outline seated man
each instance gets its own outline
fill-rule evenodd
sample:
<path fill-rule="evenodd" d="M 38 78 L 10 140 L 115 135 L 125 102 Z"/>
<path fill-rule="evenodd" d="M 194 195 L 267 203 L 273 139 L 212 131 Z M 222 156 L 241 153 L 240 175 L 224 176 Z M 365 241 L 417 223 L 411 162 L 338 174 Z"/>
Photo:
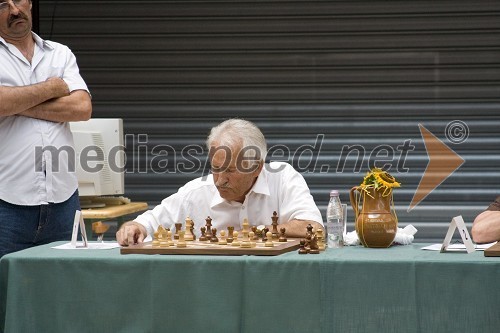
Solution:
<path fill-rule="evenodd" d="M 500 241 L 500 196 L 495 199 L 495 200 L 487 209 L 487 210 L 479 214 L 475 219 L 473 223 L 472 231 L 471 231 L 473 240 L 477 243 L 488 243 L 496 241 Z"/>
<path fill-rule="evenodd" d="M 313 199 L 304 178 L 288 164 L 281 162 L 264 163 L 267 151 L 267 145 L 263 134 L 253 123 L 239 119 L 230 119 L 213 128 L 207 140 L 212 174 L 190 181 L 178 190 L 178 192 L 164 199 L 161 204 L 137 217 L 134 221 L 126 222 L 115 234 L 120 245 L 128 245 L 142 242 L 147 235 L 152 235 L 160 224 L 172 230 L 176 222 L 183 223 L 188 215 L 195 223 L 195 234 L 200 235 L 200 227 L 205 225 L 205 220 L 209 215 L 212 219 L 212 226 L 219 231 L 233 225 L 237 231 L 241 229 L 244 219 L 248 219 L 250 225 L 270 225 L 274 210 L 278 213 L 280 228 L 285 226 L 287 237 L 305 237 L 307 224 L 311 224 L 316 228 L 323 227 L 322 216 Z"/>

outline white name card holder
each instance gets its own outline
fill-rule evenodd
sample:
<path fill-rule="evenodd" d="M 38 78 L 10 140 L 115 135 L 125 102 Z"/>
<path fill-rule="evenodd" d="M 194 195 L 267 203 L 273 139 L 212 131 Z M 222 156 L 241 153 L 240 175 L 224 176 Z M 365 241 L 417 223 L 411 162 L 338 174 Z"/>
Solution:
<path fill-rule="evenodd" d="M 75 248 L 78 247 L 84 247 L 84 248 L 88 247 L 87 237 L 86 232 L 83 216 L 81 212 L 82 211 L 77 210 L 75 213 L 74 222 L 73 226 L 71 242 L 71 246 Z M 83 245 L 77 246 L 77 241 L 79 228 L 80 230 L 81 237 L 82 239 Z"/>
<path fill-rule="evenodd" d="M 448 252 L 448 247 L 456 229 L 458 228 L 459 233 L 462 239 L 462 241 L 466 249 L 467 253 L 471 253 L 475 251 L 475 247 L 468 232 L 467 228 L 463 219 L 462 216 L 457 216 L 452 219 L 449 226 L 448 231 L 445 237 L 440 251 L 441 253 Z"/>

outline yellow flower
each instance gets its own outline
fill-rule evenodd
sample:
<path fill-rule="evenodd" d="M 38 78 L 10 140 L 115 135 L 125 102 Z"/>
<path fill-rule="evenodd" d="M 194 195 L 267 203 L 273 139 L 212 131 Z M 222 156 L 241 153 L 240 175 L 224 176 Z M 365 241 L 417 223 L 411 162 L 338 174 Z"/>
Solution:
<path fill-rule="evenodd" d="M 387 195 L 391 194 L 393 188 L 400 187 L 401 183 L 397 182 L 395 178 L 387 172 L 379 168 L 374 168 L 369 172 L 367 173 L 362 182 L 360 186 L 362 190 L 364 190 L 369 196 L 369 190 L 372 189 L 379 190 L 383 190 L 383 196 L 387 196 Z"/>

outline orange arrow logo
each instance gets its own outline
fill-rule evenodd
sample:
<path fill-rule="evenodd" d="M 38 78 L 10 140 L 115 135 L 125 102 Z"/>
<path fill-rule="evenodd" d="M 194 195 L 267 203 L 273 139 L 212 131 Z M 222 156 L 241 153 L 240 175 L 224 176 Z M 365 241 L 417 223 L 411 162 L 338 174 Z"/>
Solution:
<path fill-rule="evenodd" d="M 450 176 L 456 170 L 466 161 L 446 145 L 423 126 L 419 123 L 419 127 L 429 159 L 429 161 L 408 209 L 408 212 L 414 208 L 422 201 L 436 188 Z"/>

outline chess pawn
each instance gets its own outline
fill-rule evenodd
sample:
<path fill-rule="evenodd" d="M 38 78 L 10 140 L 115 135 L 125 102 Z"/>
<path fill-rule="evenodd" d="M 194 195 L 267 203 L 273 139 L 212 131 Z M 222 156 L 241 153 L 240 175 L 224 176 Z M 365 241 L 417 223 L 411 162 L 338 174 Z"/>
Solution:
<path fill-rule="evenodd" d="M 219 245 L 227 245 L 226 234 L 224 230 L 221 230 L 220 233 Z"/>
<path fill-rule="evenodd" d="M 256 239 L 257 239 L 254 232 L 252 231 L 249 232 L 249 238 L 252 249 L 254 247 L 256 247 Z"/>
<path fill-rule="evenodd" d="M 194 241 L 194 235 L 192 230 L 193 230 L 194 223 L 192 219 L 188 216 L 185 221 L 185 240 L 188 241 Z"/>
<path fill-rule="evenodd" d="M 206 242 L 204 241 L 208 241 L 208 238 L 206 236 L 206 229 L 205 227 L 201 227 L 200 229 L 201 233 L 201 235 L 199 239 L 199 241 Z"/>
<path fill-rule="evenodd" d="M 232 246 L 236 246 L 239 247 L 240 245 L 240 243 L 238 239 L 238 231 L 235 230 L 233 233 L 233 242 L 231 244 Z"/>
<path fill-rule="evenodd" d="M 178 242 L 177 243 L 177 247 L 181 248 L 186 247 L 187 247 L 187 244 L 185 240 L 185 232 L 184 230 L 180 230 L 178 234 L 179 238 Z"/>
<path fill-rule="evenodd" d="M 182 228 L 182 224 L 180 223 L 175 223 L 175 230 L 174 239 L 177 240 L 179 239 L 179 232 L 180 232 Z"/>
<path fill-rule="evenodd" d="M 227 243 L 232 243 L 234 238 L 233 239 L 234 227 L 232 226 L 228 226 L 227 228 L 228 232 Z"/>
<path fill-rule="evenodd" d="M 286 230 L 285 228 L 280 228 L 280 231 L 279 242 L 287 242 L 287 239 L 285 234 Z"/>
<path fill-rule="evenodd" d="M 218 243 L 219 241 L 217 237 L 217 230 L 216 228 L 212 228 L 211 230 L 212 234 L 210 241 L 210 243 Z"/>
<path fill-rule="evenodd" d="M 168 246 L 173 246 L 175 245 L 173 240 L 172 239 L 172 233 L 168 228 L 166 231 Z"/>
<path fill-rule="evenodd" d="M 274 245 L 273 241 L 272 240 L 272 232 L 268 231 L 266 234 L 267 241 L 265 243 L 265 247 L 273 247 Z"/>
<path fill-rule="evenodd" d="M 301 254 L 307 254 L 308 252 L 306 248 L 305 249 L 305 245 L 306 241 L 303 239 L 301 240 L 300 241 L 300 247 L 298 253 Z"/>

